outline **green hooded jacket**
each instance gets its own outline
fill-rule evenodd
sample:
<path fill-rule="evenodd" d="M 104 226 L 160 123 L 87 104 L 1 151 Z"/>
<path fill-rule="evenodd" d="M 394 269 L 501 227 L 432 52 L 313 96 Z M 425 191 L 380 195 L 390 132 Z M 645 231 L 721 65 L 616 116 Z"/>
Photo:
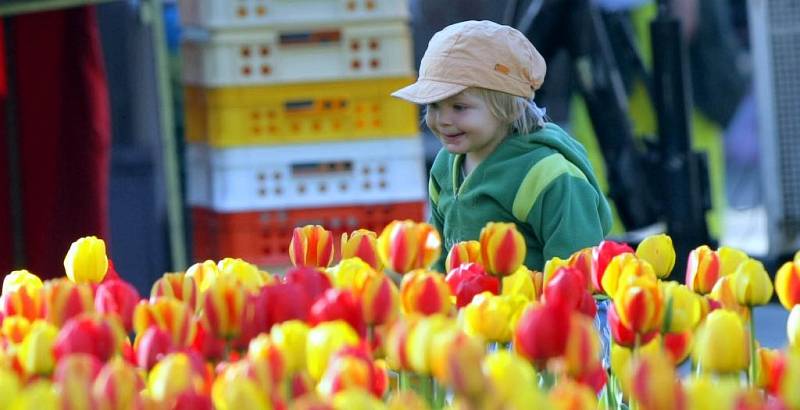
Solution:
<path fill-rule="evenodd" d="M 443 149 L 438 153 L 431 169 L 429 181 L 430 221 L 441 233 L 443 242 L 442 254 L 433 269 L 444 271 L 444 261 L 452 245 L 460 241 L 478 240 L 481 229 L 489 222 L 514 222 L 525 239 L 527 247 L 525 264 L 529 269 L 542 270 L 545 262 L 553 257 L 565 258 L 580 249 L 598 244 L 610 230 L 612 223 L 611 211 L 605 197 L 599 187 L 583 146 L 555 124 L 547 123 L 544 127 L 529 135 L 510 135 L 464 179 L 462 171 L 463 155 L 450 153 Z"/>

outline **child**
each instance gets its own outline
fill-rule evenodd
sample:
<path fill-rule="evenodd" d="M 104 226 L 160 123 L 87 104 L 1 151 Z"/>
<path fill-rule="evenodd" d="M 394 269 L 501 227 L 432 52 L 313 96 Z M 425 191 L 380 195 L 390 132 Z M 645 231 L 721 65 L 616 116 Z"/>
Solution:
<path fill-rule="evenodd" d="M 482 227 L 490 221 L 515 222 L 527 245 L 525 265 L 531 269 L 542 270 L 545 262 L 552 257 L 566 258 L 575 251 L 598 244 L 610 230 L 611 214 L 606 200 L 598 185 L 584 148 L 557 125 L 544 122 L 544 112 L 533 103 L 534 92 L 541 86 L 546 68 L 543 58 L 523 34 L 513 28 L 488 21 L 467 21 L 448 26 L 433 36 L 422 59 L 417 82 L 391 95 L 427 106 L 425 118 L 427 125 L 443 144 L 432 166 L 429 182 L 431 222 L 442 234 L 444 246 L 441 258 L 434 268 L 442 272 L 444 258 L 452 245 L 460 241 L 477 240 Z"/>

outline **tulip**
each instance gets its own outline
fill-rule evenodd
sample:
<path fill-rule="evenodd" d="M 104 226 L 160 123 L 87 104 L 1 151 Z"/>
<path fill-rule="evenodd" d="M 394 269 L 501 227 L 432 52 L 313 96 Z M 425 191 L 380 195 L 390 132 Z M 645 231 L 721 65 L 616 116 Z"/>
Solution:
<path fill-rule="evenodd" d="M 543 273 L 538 271 L 533 271 L 522 265 L 516 272 L 511 275 L 507 276 L 502 279 L 502 295 L 520 295 L 524 297 L 529 301 L 538 301 L 542 295 L 543 289 Z"/>
<path fill-rule="evenodd" d="M 218 267 L 220 275 L 233 277 L 244 289 L 250 292 L 254 292 L 267 283 L 267 281 L 257 266 L 238 258 L 224 258 L 218 262 Z"/>
<path fill-rule="evenodd" d="M 400 294 L 403 311 L 407 314 L 413 312 L 425 315 L 442 314 L 447 314 L 451 311 L 452 305 L 451 294 L 448 286 L 443 277 L 438 273 L 431 271 L 418 270 L 411 272 L 404 276 L 401 283 Z"/>
<path fill-rule="evenodd" d="M 399 314 L 400 308 L 400 302 L 399 291 L 394 283 L 388 276 L 381 274 L 374 276 L 368 277 L 361 291 L 357 296 L 360 299 L 364 322 L 371 326 L 377 326 L 394 321 Z"/>
<path fill-rule="evenodd" d="M 800 351 L 800 307 L 796 306 L 791 309 L 786 325 L 787 327 L 787 336 L 790 346 Z"/>
<path fill-rule="evenodd" d="M 455 321 L 439 314 L 424 317 L 417 322 L 410 330 L 406 343 L 405 351 L 408 355 L 408 362 L 415 373 L 422 375 L 427 375 L 431 374 L 431 365 L 433 360 L 431 347 L 436 336 L 456 328 Z"/>
<path fill-rule="evenodd" d="M 749 341 L 744 324 L 739 316 L 732 312 L 724 310 L 715 310 L 708 315 L 705 321 L 697 331 L 693 353 L 693 360 L 704 372 L 725 373 L 735 373 L 748 368 L 749 359 Z M 725 346 L 724 350 L 719 346 Z"/>
<path fill-rule="evenodd" d="M 438 382 L 448 387 L 458 396 L 464 397 L 475 400 L 485 393 L 485 380 L 480 368 L 476 363 L 480 363 L 484 357 L 485 345 L 478 339 L 468 336 L 456 328 L 450 328 L 435 337 L 432 341 L 430 357 L 431 372 Z"/>
<path fill-rule="evenodd" d="M 614 305 L 622 324 L 636 334 L 642 335 L 650 332 L 654 330 L 658 330 L 661 324 L 663 309 L 663 297 L 656 282 L 650 279 L 642 278 L 637 278 L 632 283 L 618 288 L 614 297 Z"/>
<path fill-rule="evenodd" d="M 272 342 L 281 352 L 284 359 L 285 370 L 288 375 L 292 375 L 297 373 L 306 369 L 306 341 L 310 329 L 306 323 L 296 320 L 292 320 L 284 322 L 273 327 L 270 335 Z"/>
<path fill-rule="evenodd" d="M 166 273 L 154 283 L 151 289 L 150 295 L 151 301 L 160 297 L 174 298 L 187 304 L 193 311 L 197 311 L 198 291 L 198 287 L 195 278 L 184 273 L 181 272 L 177 273 Z"/>
<path fill-rule="evenodd" d="M 701 245 L 690 252 L 687 263 L 686 274 L 686 285 L 694 292 L 705 295 L 709 293 L 721 275 L 719 255 L 713 251 L 706 245 Z"/>
<path fill-rule="evenodd" d="M 319 381 L 327 368 L 330 358 L 340 349 L 347 346 L 354 346 L 359 343 L 359 339 L 358 335 L 349 324 L 340 320 L 321 323 L 310 330 L 307 335 L 306 352 L 307 368 L 310 375 L 315 381 Z"/>
<path fill-rule="evenodd" d="M 338 264 L 333 267 L 327 269 L 326 271 L 332 280 L 334 288 L 347 289 L 357 292 L 364 286 L 364 282 L 370 277 L 380 275 L 370 265 L 357 258 L 344 259 Z"/>
<path fill-rule="evenodd" d="M 32 323 L 31 328 L 19 347 L 18 356 L 22 369 L 29 375 L 48 375 L 53 371 L 55 364 L 55 358 L 53 353 L 53 349 L 58 335 L 58 328 L 44 321 L 38 320 Z"/>
<path fill-rule="evenodd" d="M 341 237 L 341 259 L 346 259 L 356 257 L 366 263 L 376 271 L 383 271 L 383 264 L 378 254 L 377 243 L 377 234 L 372 231 L 364 229 L 354 230 L 348 237 L 348 233 L 343 233 Z"/>
<path fill-rule="evenodd" d="M 495 296 L 487 291 L 476 296 L 469 305 L 464 308 L 464 330 L 468 335 L 480 336 L 490 342 L 498 342 L 505 343 L 511 340 L 512 332 L 511 322 L 514 317 L 520 315 L 520 312 L 528 302 L 521 296 Z"/>
<path fill-rule="evenodd" d="M 781 303 L 787 310 L 791 310 L 795 304 L 800 303 L 800 264 L 790 261 L 785 263 L 780 267 L 775 276 L 775 289 Z"/>
<path fill-rule="evenodd" d="M 317 387 L 318 391 L 323 395 L 330 396 L 348 389 L 359 388 L 371 393 L 377 398 L 382 398 L 386 385 L 381 382 L 381 371 L 373 362 L 371 357 L 363 347 L 345 347 L 333 355 L 325 372 Z"/>
<path fill-rule="evenodd" d="M 596 395 L 595 392 L 585 385 L 577 383 L 569 379 L 564 379 L 556 385 L 553 389 L 549 391 L 548 397 L 551 404 L 547 407 L 559 410 L 580 409 L 593 409 L 598 408 Z"/>
<path fill-rule="evenodd" d="M 196 263 L 189 267 L 186 272 L 186 276 L 192 278 L 198 286 L 198 290 L 203 293 L 207 290 L 220 274 L 217 264 L 211 260 L 207 260 L 200 263 Z"/>
<path fill-rule="evenodd" d="M 569 323 L 568 337 L 563 357 L 566 367 L 567 374 L 576 377 L 587 374 L 601 367 L 600 358 L 600 341 L 599 336 L 593 325 L 593 321 L 583 315 L 572 314 Z"/>
<path fill-rule="evenodd" d="M 180 394 L 187 391 L 191 391 L 203 385 L 203 375 L 200 367 L 202 363 L 198 362 L 186 353 L 173 353 L 166 356 L 153 367 L 148 376 L 147 381 L 147 389 L 150 395 L 156 402 L 160 408 L 168 408 Z"/>
<path fill-rule="evenodd" d="M 66 272 L 66 276 L 73 282 L 78 283 L 100 283 L 105 276 L 108 269 L 108 259 L 106 253 L 105 241 L 94 236 L 83 237 L 72 243 L 68 251 L 64 260 L 64 267 Z"/>
<path fill-rule="evenodd" d="M 312 305 L 309 316 L 309 322 L 313 325 L 324 322 L 342 320 L 346 322 L 360 335 L 366 336 L 366 325 L 362 311 L 360 302 L 349 290 L 333 289 L 329 289 Z"/>
<path fill-rule="evenodd" d="M 671 237 L 665 234 L 659 234 L 646 237 L 636 248 L 636 256 L 641 259 L 647 261 L 653 268 L 655 273 L 658 278 L 664 278 L 668 276 L 674 267 L 676 256 Z"/>
<path fill-rule="evenodd" d="M 597 246 L 593 248 L 592 259 L 592 282 L 596 290 L 605 293 L 611 297 L 611 294 L 603 290 L 602 281 L 606 271 L 607 266 L 615 256 L 624 253 L 634 254 L 634 250 L 625 243 L 620 243 L 608 240 L 604 240 Z"/>
<path fill-rule="evenodd" d="M 454 243 L 450 249 L 446 258 L 445 265 L 445 270 L 449 272 L 464 264 L 473 264 L 482 265 L 480 242 L 473 240 Z"/>
<path fill-rule="evenodd" d="M 700 320 L 701 312 L 701 308 L 699 300 L 693 292 L 687 287 L 676 282 L 660 282 L 663 294 L 664 304 L 668 309 L 665 313 L 664 323 L 660 328 L 667 333 L 679 333 L 694 329 Z"/>
<path fill-rule="evenodd" d="M 480 265 L 473 263 L 464 263 L 449 271 L 445 279 L 450 290 L 451 294 L 455 296 L 456 307 L 461 308 L 470 303 L 477 294 L 487 291 L 497 295 L 500 291 L 500 282 L 497 278 L 488 275 Z"/>
<path fill-rule="evenodd" d="M 547 360 L 557 357 L 562 356 L 566 349 L 571 312 L 548 305 L 540 305 L 531 307 L 523 313 L 517 324 L 514 334 L 514 347 L 517 353 L 526 358 L 538 368 L 543 368 Z"/>
<path fill-rule="evenodd" d="M 143 301 L 138 304 L 134 311 L 133 327 L 137 334 L 142 333 L 151 326 L 156 326 L 165 331 L 171 336 L 173 344 L 177 347 L 184 347 L 189 345 L 193 341 L 196 331 L 196 326 L 192 318 L 193 312 L 187 304 L 175 299 L 163 298 L 159 298 L 154 301 L 149 302 Z"/>
<path fill-rule="evenodd" d="M 61 278 L 47 281 L 44 285 L 42 290 L 43 302 L 43 315 L 46 320 L 56 326 L 61 326 L 69 319 L 85 312 L 94 312 L 93 291 L 88 285 L 74 283 L 66 279 Z"/>
<path fill-rule="evenodd" d="M 102 314 L 114 314 L 118 316 L 126 331 L 130 332 L 132 328 L 133 313 L 136 306 L 141 299 L 139 294 L 135 287 L 128 283 L 122 280 L 106 280 L 97 287 L 94 303 L 96 311 Z"/>
<path fill-rule="evenodd" d="M 479 237 L 480 241 L 481 259 L 486 270 L 491 274 L 495 276 L 502 277 L 507 276 L 515 272 L 524 263 L 527 249 L 524 238 L 518 231 L 514 223 L 505 223 L 489 222 L 482 229 Z"/>
<path fill-rule="evenodd" d="M 267 410 L 271 409 L 271 405 L 268 397 L 259 387 L 254 381 L 233 376 L 224 376 L 217 378 L 214 382 L 212 389 L 212 397 L 214 408 L 221 410 L 236 410 L 240 409 Z"/>
<path fill-rule="evenodd" d="M 306 225 L 306 226 L 294 228 L 289 249 L 289 254 L 291 261 L 294 266 L 299 266 L 326 267 L 332 262 L 333 256 L 333 240 L 331 232 L 318 225 Z"/>
<path fill-rule="evenodd" d="M 288 270 L 284 276 L 283 282 L 289 284 L 295 284 L 302 287 L 303 293 L 307 296 L 309 300 L 314 301 L 328 289 L 332 287 L 331 278 L 318 268 L 312 267 L 293 267 Z"/>
<path fill-rule="evenodd" d="M 68 320 L 61 329 L 53 347 L 53 352 L 57 360 L 75 353 L 83 353 L 95 356 L 100 362 L 106 362 L 113 356 L 119 353 L 123 342 L 126 338 L 125 331 L 115 317 L 104 318 L 86 314 Z"/>
<path fill-rule="evenodd" d="M 637 258 L 633 253 L 624 253 L 612 258 L 607 267 L 601 282 L 603 291 L 612 298 L 616 294 L 618 289 L 627 285 L 638 278 L 643 278 L 655 281 L 657 277 L 653 268 L 647 261 Z"/>
<path fill-rule="evenodd" d="M 417 223 L 410 220 L 399 221 L 395 220 L 385 227 L 378 238 L 378 253 L 384 265 L 395 272 L 403 274 L 416 269 L 427 269 L 438 259 L 441 252 L 441 237 L 432 225 L 425 223 Z"/>
<path fill-rule="evenodd" d="M 99 404 L 98 409 L 107 410 L 130 409 L 134 409 L 141 406 L 139 393 L 144 386 L 144 381 L 140 375 L 134 367 L 120 358 L 116 358 L 106 363 L 97 376 L 93 386 L 92 393 L 95 402 Z"/>
<path fill-rule="evenodd" d="M 633 382 L 631 391 L 633 399 L 645 409 L 663 409 L 668 410 L 682 408 L 685 398 L 674 368 L 674 364 L 665 352 L 661 351 L 656 354 L 650 355 L 643 355 L 634 360 L 632 372 Z"/>
<path fill-rule="evenodd" d="M 11 316 L 1 320 L 2 325 L 0 328 L 0 334 L 14 344 L 20 344 L 30 330 L 31 326 L 31 322 L 26 318 L 22 316 Z"/>
<path fill-rule="evenodd" d="M 166 331 L 154 325 L 150 325 L 143 333 L 138 334 L 134 343 L 134 348 L 136 359 L 136 364 L 143 369 L 149 370 L 159 362 L 162 358 L 175 349 L 172 338 Z"/>
<path fill-rule="evenodd" d="M 762 263 L 754 259 L 750 259 L 742 262 L 732 276 L 732 285 L 738 304 L 750 307 L 767 304 L 772 296 L 773 290 L 772 282 Z"/>
<path fill-rule="evenodd" d="M 220 276 L 205 294 L 203 303 L 204 317 L 210 331 L 218 337 L 227 340 L 232 340 L 237 337 L 242 330 L 242 314 L 244 310 L 245 300 L 245 289 L 242 288 L 237 281 L 225 276 Z"/>

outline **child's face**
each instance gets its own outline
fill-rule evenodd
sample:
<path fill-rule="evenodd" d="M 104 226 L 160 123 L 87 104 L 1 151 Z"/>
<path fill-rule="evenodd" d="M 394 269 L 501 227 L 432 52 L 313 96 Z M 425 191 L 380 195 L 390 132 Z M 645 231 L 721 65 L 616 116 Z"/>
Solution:
<path fill-rule="evenodd" d="M 427 108 L 426 122 L 429 127 L 440 140 L 447 151 L 458 154 L 467 154 L 472 160 L 481 161 L 492 152 L 507 134 L 507 126 L 501 123 L 490 111 L 485 101 L 468 90 L 449 98 L 435 103 L 429 104 Z"/>

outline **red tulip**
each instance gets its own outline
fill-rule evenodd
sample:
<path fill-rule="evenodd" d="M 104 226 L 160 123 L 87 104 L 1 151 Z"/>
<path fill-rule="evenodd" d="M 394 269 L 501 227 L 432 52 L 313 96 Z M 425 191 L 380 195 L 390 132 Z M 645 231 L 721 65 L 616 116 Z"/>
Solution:
<path fill-rule="evenodd" d="M 151 299 L 162 297 L 167 297 L 176 299 L 184 302 L 193 310 L 197 310 L 198 290 L 198 285 L 193 276 L 189 276 L 181 272 L 179 273 L 166 273 L 153 284 L 150 294 Z"/>
<path fill-rule="evenodd" d="M 634 253 L 633 249 L 625 243 L 620 243 L 608 240 L 603 240 L 597 247 L 593 248 L 592 263 L 592 274 L 591 278 L 595 289 L 603 292 L 602 279 L 605 274 L 605 270 L 609 262 L 616 256 L 623 253 Z"/>
<path fill-rule="evenodd" d="M 532 307 L 522 314 L 514 333 L 514 346 L 517 352 L 539 368 L 543 368 L 549 359 L 563 355 L 565 351 L 569 334 L 570 318 L 571 312 L 547 304 Z"/>
<path fill-rule="evenodd" d="M 90 315 L 82 315 L 68 320 L 60 330 L 53 348 L 54 354 L 57 360 L 68 355 L 76 353 L 83 353 L 93 355 L 103 363 L 121 351 L 121 344 L 126 337 L 121 325 L 112 317 L 103 318 Z"/>
<path fill-rule="evenodd" d="M 456 304 L 457 308 L 461 308 L 469 304 L 475 295 L 488 291 L 496 295 L 500 293 L 500 279 L 488 275 L 480 265 L 473 263 L 465 263 L 449 271 L 445 279 L 451 292 L 456 298 Z"/>
<path fill-rule="evenodd" d="M 136 365 L 149 371 L 162 357 L 175 350 L 171 336 L 165 331 L 154 325 L 148 328 L 136 338 L 134 345 Z"/>
<path fill-rule="evenodd" d="M 331 262 L 333 258 L 333 240 L 331 232 L 318 225 L 308 225 L 301 227 L 294 228 L 289 249 L 289 255 L 293 265 L 298 266 L 327 267 Z"/>
<path fill-rule="evenodd" d="M 138 291 L 130 284 L 122 280 L 106 280 L 97 287 L 95 294 L 95 309 L 99 312 L 105 314 L 116 314 L 121 320 L 123 325 L 129 333 L 132 329 L 133 312 L 140 299 Z"/>
<path fill-rule="evenodd" d="M 309 320 L 312 325 L 329 321 L 342 320 L 346 322 L 362 337 L 366 335 L 366 328 L 360 302 L 349 290 L 339 289 L 329 289 L 312 305 L 309 316 Z"/>

